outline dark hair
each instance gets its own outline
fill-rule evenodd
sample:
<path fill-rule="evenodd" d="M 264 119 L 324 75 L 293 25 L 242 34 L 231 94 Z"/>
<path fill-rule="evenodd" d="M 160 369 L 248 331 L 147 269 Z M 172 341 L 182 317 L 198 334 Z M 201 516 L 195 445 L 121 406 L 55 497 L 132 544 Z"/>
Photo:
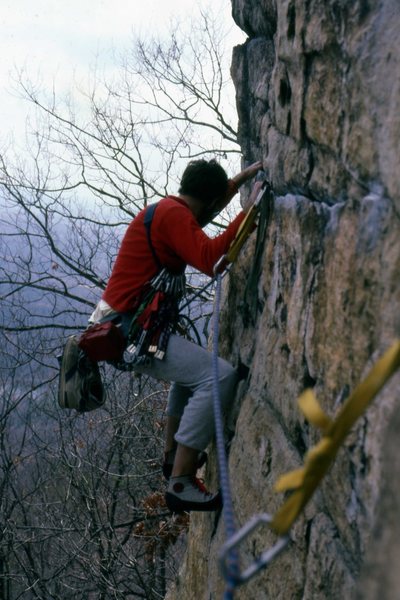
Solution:
<path fill-rule="evenodd" d="M 217 198 L 222 197 L 226 194 L 228 187 L 228 178 L 224 169 L 213 159 L 209 161 L 202 159 L 189 162 L 182 176 L 180 184 L 179 193 L 185 195 L 191 196 L 205 203 L 210 202 Z"/>

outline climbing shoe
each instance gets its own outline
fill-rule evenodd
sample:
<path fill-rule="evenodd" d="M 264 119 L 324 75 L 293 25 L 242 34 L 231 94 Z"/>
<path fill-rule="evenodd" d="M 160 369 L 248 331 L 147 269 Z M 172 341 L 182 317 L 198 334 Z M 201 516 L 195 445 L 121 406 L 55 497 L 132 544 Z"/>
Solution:
<path fill-rule="evenodd" d="M 222 508 L 222 497 L 220 492 L 213 494 L 206 489 L 202 481 L 191 475 L 176 477 L 170 477 L 168 488 L 165 497 L 166 503 L 171 512 L 198 511 L 214 511 Z"/>
<path fill-rule="evenodd" d="M 58 403 L 61 408 L 71 409 L 75 409 L 79 412 L 86 412 L 100 407 L 105 402 L 105 397 L 98 365 L 96 362 L 90 360 L 78 346 L 78 340 L 77 336 L 72 336 L 67 339 L 60 361 L 59 388 L 58 389 Z"/>
<path fill-rule="evenodd" d="M 162 467 L 162 471 L 164 478 L 169 482 L 172 472 L 174 460 L 175 460 L 176 448 L 174 449 L 168 452 L 164 453 L 164 461 Z M 205 451 L 201 451 L 198 456 L 197 469 L 199 469 L 207 463 L 208 457 L 207 453 Z"/>

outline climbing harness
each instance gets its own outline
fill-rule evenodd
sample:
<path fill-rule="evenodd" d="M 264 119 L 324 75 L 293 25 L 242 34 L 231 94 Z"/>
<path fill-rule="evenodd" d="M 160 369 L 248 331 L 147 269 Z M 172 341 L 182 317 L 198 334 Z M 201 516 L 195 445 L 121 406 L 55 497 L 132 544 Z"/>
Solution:
<path fill-rule="evenodd" d="M 145 364 L 153 357 L 161 361 L 164 357 L 170 336 L 176 328 L 180 317 L 179 305 L 186 292 L 186 279 L 184 273 L 173 273 L 163 266 L 157 255 L 151 239 L 151 227 L 157 203 L 147 206 L 144 217 L 144 225 L 146 229 L 148 244 L 155 262 L 159 270 L 156 274 L 148 283 L 143 290 L 130 317 L 130 323 L 127 335 L 127 346 L 123 354 L 122 360 L 113 365 L 122 370 L 131 370 L 139 364 Z"/>

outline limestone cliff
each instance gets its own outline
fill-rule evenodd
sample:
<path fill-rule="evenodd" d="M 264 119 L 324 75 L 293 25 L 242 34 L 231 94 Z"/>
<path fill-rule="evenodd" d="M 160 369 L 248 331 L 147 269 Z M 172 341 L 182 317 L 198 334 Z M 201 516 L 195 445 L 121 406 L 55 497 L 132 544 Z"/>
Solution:
<path fill-rule="evenodd" d="M 234 49 L 232 72 L 236 84 L 241 144 L 246 161 L 262 158 L 275 192 L 265 238 L 255 247 L 255 236 L 248 244 L 227 281 L 221 327 L 221 353 L 235 363 L 242 362 L 251 369 L 247 381 L 240 386 L 230 425 L 234 430 L 229 457 L 234 503 L 239 526 L 256 512 L 274 512 L 283 499 L 271 490 L 278 476 L 302 464 L 305 452 L 319 438 L 297 410 L 296 399 L 303 388 L 312 386 L 326 411 L 333 415 L 357 383 L 400 332 L 400 46 L 398 42 L 400 15 L 398 0 L 233 0 L 233 18 L 248 35 L 247 43 Z M 351 433 L 328 476 L 293 529 L 291 546 L 264 572 L 236 592 L 237 599 L 323 600 L 336 598 L 395 599 L 400 582 L 397 566 L 400 555 L 398 480 L 400 463 L 397 447 L 400 374 L 395 375 Z M 200 514 L 192 517 L 188 548 L 179 578 L 168 600 L 212 600 L 222 597 L 223 583 L 217 569 L 217 552 L 225 536 L 221 517 Z M 240 548 L 244 564 L 274 541 L 274 536 L 263 528 Z M 217 485 L 217 469 L 211 460 L 207 475 L 211 487 Z"/>

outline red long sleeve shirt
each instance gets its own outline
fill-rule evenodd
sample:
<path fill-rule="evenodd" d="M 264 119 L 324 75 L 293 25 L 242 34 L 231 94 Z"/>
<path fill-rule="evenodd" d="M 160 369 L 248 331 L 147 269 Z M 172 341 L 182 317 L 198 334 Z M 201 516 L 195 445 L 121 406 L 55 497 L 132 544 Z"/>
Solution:
<path fill-rule="evenodd" d="M 188 264 L 208 275 L 212 276 L 215 263 L 227 250 L 246 214 L 242 212 L 232 221 L 223 233 L 213 238 L 208 237 L 202 230 L 191 211 L 184 201 L 174 196 L 169 196 L 159 201 L 151 226 L 151 240 L 157 256 L 161 264 L 173 272 L 181 272 Z M 131 310 L 143 287 L 159 270 L 149 246 L 144 219 L 145 210 L 142 210 L 129 225 L 123 239 L 109 280 L 102 297 L 115 311 L 124 312 Z M 231 198 L 236 193 L 237 189 L 231 185 L 228 193 Z"/>

